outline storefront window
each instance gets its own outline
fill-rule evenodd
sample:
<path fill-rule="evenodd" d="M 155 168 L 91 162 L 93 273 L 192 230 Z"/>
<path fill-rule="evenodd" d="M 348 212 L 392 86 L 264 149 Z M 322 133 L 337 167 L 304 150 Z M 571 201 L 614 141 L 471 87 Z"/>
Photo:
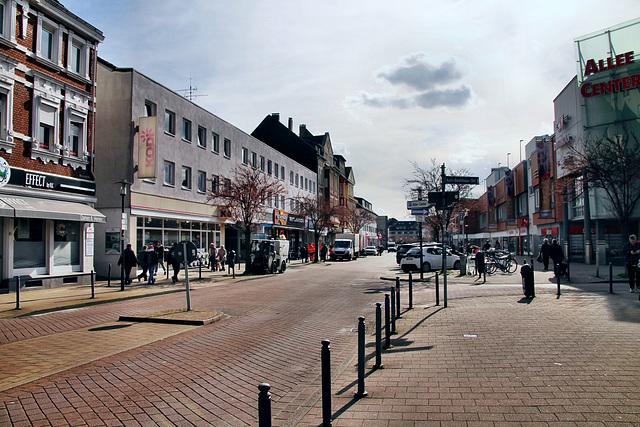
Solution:
<path fill-rule="evenodd" d="M 46 267 L 45 256 L 45 241 L 44 237 L 45 225 L 45 221 L 41 219 L 37 219 L 17 218 L 14 233 L 14 269 Z"/>
<path fill-rule="evenodd" d="M 169 228 L 178 229 L 178 221 L 174 220 L 170 220 L 166 219 L 165 221 L 164 219 L 164 226 L 165 228 Z"/>
<path fill-rule="evenodd" d="M 145 227 L 162 228 L 163 224 L 162 219 L 158 218 L 151 218 L 147 217 L 146 219 L 145 217 Z"/>
<path fill-rule="evenodd" d="M 70 221 L 54 221 L 54 266 L 65 266 L 80 265 L 80 244 L 79 223 Z"/>

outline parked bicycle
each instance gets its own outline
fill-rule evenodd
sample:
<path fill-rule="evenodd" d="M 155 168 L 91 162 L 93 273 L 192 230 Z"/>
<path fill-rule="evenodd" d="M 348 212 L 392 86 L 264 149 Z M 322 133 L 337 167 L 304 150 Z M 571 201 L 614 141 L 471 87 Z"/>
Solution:
<path fill-rule="evenodd" d="M 518 265 L 517 261 L 512 253 L 508 252 L 488 251 L 485 255 L 486 259 L 485 263 L 485 267 L 488 274 L 492 274 L 499 270 L 504 273 L 512 273 L 516 272 Z"/>

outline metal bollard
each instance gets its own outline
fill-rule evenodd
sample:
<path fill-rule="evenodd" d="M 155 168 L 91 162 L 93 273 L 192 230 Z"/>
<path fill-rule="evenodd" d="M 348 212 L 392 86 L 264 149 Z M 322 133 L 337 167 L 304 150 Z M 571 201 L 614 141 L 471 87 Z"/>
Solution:
<path fill-rule="evenodd" d="M 108 265 L 108 279 L 107 286 L 110 287 L 111 285 L 111 276 L 112 266 L 110 262 Z"/>
<path fill-rule="evenodd" d="M 409 309 L 413 309 L 413 282 L 411 272 L 409 275 Z"/>
<path fill-rule="evenodd" d="M 436 306 L 439 306 L 440 304 L 439 291 L 439 274 L 440 273 L 436 272 L 435 278 L 435 282 L 436 300 Z"/>
<path fill-rule="evenodd" d="M 530 259 L 530 263 L 532 270 L 535 270 L 534 266 L 535 266 L 534 262 L 534 258 L 532 256 Z"/>
<path fill-rule="evenodd" d="M 376 361 L 374 367 L 376 369 L 380 368 L 382 365 L 381 359 L 381 355 L 382 339 L 381 340 L 382 324 L 381 304 L 379 301 L 376 305 Z"/>
<path fill-rule="evenodd" d="M 91 297 L 92 299 L 95 298 L 95 274 L 94 270 L 91 270 Z"/>
<path fill-rule="evenodd" d="M 391 304 L 391 333 L 394 334 L 396 333 L 396 325 L 395 321 L 396 319 L 395 294 L 395 288 L 393 285 L 391 288 L 390 302 Z"/>
<path fill-rule="evenodd" d="M 555 270 L 557 274 L 557 296 L 560 296 L 561 294 L 561 279 L 559 265 L 558 267 L 557 265 Z"/>
<path fill-rule="evenodd" d="M 331 426 L 331 420 L 332 416 L 331 409 L 331 379 L 330 356 L 330 340 L 323 340 L 322 343 L 321 359 L 322 373 L 322 404 L 323 426 Z"/>
<path fill-rule="evenodd" d="M 21 285 L 20 280 L 20 276 L 16 276 L 16 309 L 19 310 L 20 308 L 20 289 Z"/>
<path fill-rule="evenodd" d="M 365 323 L 365 317 L 361 316 L 357 319 L 359 320 L 358 329 L 358 390 L 356 394 L 355 393 L 356 397 L 364 397 L 368 394 L 365 390 Z"/>
<path fill-rule="evenodd" d="M 202 279 L 202 262 L 200 259 L 198 264 L 199 270 L 199 279 Z"/>
<path fill-rule="evenodd" d="M 391 344 L 390 339 L 391 332 L 390 325 L 390 298 L 389 294 L 385 294 L 385 348 L 390 348 Z"/>
<path fill-rule="evenodd" d="M 613 276 L 612 263 L 609 263 L 609 293 L 614 293 L 613 290 Z"/>
<path fill-rule="evenodd" d="M 258 402 L 258 411 L 259 427 L 272 427 L 271 406 L 271 400 L 270 385 L 267 383 L 261 383 L 258 387 L 259 391 Z"/>
<path fill-rule="evenodd" d="M 400 286 L 400 280 L 398 276 L 396 279 L 396 318 L 401 318 L 401 305 Z"/>

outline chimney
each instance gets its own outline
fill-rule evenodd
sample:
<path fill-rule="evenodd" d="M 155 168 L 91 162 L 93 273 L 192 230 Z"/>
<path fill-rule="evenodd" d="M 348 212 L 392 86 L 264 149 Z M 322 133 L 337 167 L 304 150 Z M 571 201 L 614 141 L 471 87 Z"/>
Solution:
<path fill-rule="evenodd" d="M 291 132 L 293 132 L 293 119 L 294 118 L 290 117 L 288 119 L 288 127 Z"/>
<path fill-rule="evenodd" d="M 299 136 L 302 136 L 304 130 L 305 132 L 306 130 L 306 124 L 300 124 L 299 127 Z"/>
<path fill-rule="evenodd" d="M 278 122 L 280 121 L 280 117 L 279 113 L 272 113 L 272 115 Z"/>

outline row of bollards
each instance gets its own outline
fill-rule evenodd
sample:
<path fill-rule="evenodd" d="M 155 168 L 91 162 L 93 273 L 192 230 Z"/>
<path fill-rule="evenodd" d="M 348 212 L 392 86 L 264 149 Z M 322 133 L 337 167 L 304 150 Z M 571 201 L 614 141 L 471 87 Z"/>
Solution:
<path fill-rule="evenodd" d="M 323 340 L 321 351 L 321 369 L 322 391 L 321 395 L 322 403 L 322 426 L 331 426 L 332 417 L 331 406 L 331 374 L 330 351 L 330 340 Z M 391 286 L 390 293 L 385 294 L 385 348 L 391 348 L 390 334 L 397 333 L 395 326 L 395 320 L 400 317 L 400 283 L 398 277 L 395 286 Z M 361 315 L 358 319 L 358 352 L 357 356 L 358 362 L 357 372 L 358 376 L 356 397 L 360 398 L 369 395 L 365 389 L 365 381 L 366 359 L 365 353 L 366 347 L 365 317 Z M 258 415 L 259 427 L 271 427 L 271 400 L 270 385 L 262 382 L 258 387 L 259 391 L 258 400 Z M 375 360 L 374 369 L 382 368 L 382 303 L 376 303 Z M 412 308 L 412 283 L 410 275 L 409 288 L 409 294 L 410 308 Z"/>
<path fill-rule="evenodd" d="M 15 309 L 17 310 L 21 310 L 20 303 L 20 294 L 22 285 L 20 276 L 16 276 L 16 304 Z M 91 270 L 90 274 L 91 278 L 90 280 L 91 292 L 91 299 L 95 298 L 95 274 L 94 270 Z"/>

